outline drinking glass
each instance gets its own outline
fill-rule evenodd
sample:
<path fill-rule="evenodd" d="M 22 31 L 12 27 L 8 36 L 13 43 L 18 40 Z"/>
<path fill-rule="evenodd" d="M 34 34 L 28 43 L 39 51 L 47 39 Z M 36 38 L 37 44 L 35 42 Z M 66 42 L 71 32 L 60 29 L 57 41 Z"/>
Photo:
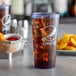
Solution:
<path fill-rule="evenodd" d="M 44 13 L 38 12 L 40 13 L 33 13 L 32 16 L 32 30 L 33 40 L 33 44 L 34 58 L 34 63 L 36 68 L 45 68 L 43 69 L 47 68 L 45 69 L 50 68 L 54 68 L 56 63 L 56 46 L 57 34 L 57 30 L 59 22 L 59 15 L 54 13 L 42 12 Z"/>

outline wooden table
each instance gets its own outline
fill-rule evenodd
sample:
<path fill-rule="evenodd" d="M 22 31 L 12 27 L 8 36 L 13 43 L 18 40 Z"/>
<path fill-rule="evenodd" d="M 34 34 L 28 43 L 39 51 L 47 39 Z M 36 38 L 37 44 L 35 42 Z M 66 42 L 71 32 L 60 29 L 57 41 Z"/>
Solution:
<path fill-rule="evenodd" d="M 76 56 L 57 56 L 56 61 L 56 68 L 54 69 L 36 69 L 33 67 L 34 63 L 32 46 L 32 35 L 31 26 L 29 26 L 29 33 L 28 42 L 26 46 L 25 45 L 24 54 L 25 55 L 17 57 L 13 59 L 13 63 L 11 65 L 8 60 L 0 60 L 0 76 L 76 76 Z M 60 26 L 61 30 L 60 28 L 61 33 L 60 31 L 60 37 L 62 34 L 63 33 L 67 31 L 73 32 L 76 31 L 76 24 L 71 25 L 73 24 L 61 24 Z"/>

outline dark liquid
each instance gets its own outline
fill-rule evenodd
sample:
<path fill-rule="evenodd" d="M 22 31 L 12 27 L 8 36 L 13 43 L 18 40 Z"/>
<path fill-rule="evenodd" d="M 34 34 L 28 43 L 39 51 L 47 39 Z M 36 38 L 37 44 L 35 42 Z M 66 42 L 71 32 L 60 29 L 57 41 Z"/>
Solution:
<path fill-rule="evenodd" d="M 51 22 L 49 18 L 44 18 L 46 19 L 32 19 L 32 25 L 33 29 L 32 27 L 33 35 L 33 41 L 34 55 L 34 59 L 35 67 L 38 68 L 54 68 L 55 67 L 56 59 L 56 39 L 52 41 L 50 41 L 54 38 L 55 34 L 54 36 L 46 38 L 49 34 L 53 31 L 53 27 L 49 26 L 51 27 L 48 26 L 52 23 Z M 44 39 L 45 37 L 46 39 Z"/>
<path fill-rule="evenodd" d="M 0 7 L 0 32 L 2 32 L 2 21 L 3 13 L 3 9 L 0 5 L 1 9 Z"/>

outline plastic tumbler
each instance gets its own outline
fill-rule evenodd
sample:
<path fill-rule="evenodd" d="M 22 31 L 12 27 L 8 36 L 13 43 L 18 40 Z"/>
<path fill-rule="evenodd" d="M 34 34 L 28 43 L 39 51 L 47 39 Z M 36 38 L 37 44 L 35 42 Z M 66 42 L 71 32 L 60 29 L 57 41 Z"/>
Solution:
<path fill-rule="evenodd" d="M 32 13 L 32 29 L 33 43 L 34 58 L 34 62 L 35 68 L 40 68 L 45 69 L 50 68 L 54 68 L 56 63 L 56 48 L 57 34 L 57 30 L 59 23 L 59 15 L 54 13 L 42 12 L 44 13 Z"/>

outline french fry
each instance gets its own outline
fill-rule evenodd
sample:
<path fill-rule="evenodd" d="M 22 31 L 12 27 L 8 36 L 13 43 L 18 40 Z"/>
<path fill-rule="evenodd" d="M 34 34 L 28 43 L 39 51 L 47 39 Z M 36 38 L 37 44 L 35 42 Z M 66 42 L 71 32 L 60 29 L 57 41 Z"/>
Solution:
<path fill-rule="evenodd" d="M 57 43 L 57 50 L 59 50 L 59 45 Z"/>
<path fill-rule="evenodd" d="M 61 39 L 57 39 L 57 44 L 60 44 L 62 40 L 62 37 Z"/>
<path fill-rule="evenodd" d="M 68 50 L 76 50 L 76 48 L 72 46 L 67 46 L 63 49 Z"/>
<path fill-rule="evenodd" d="M 73 38 L 71 38 L 71 44 L 74 46 L 76 46 L 76 40 Z"/>
<path fill-rule="evenodd" d="M 68 34 L 64 34 L 63 38 L 60 44 L 59 49 L 63 49 L 68 45 L 69 39 L 69 35 Z"/>

